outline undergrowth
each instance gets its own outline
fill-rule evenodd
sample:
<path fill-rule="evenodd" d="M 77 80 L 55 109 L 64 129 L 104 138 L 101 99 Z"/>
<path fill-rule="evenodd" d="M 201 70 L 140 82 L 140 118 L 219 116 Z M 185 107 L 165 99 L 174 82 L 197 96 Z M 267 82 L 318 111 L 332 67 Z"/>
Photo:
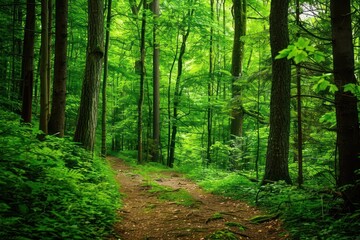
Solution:
<path fill-rule="evenodd" d="M 64 139 L 48 136 L 40 141 L 38 137 L 41 133 L 33 128 L 21 124 L 17 116 L 9 112 L 0 111 L 0 189 L 1 193 L 0 204 L 0 239 L 101 239 L 108 234 L 116 220 L 116 210 L 120 204 L 117 184 L 109 167 L 102 159 L 94 157 L 68 139 Z"/>
<path fill-rule="evenodd" d="M 334 188 L 319 184 L 319 181 L 315 182 L 309 180 L 303 188 L 288 185 L 283 182 L 261 186 L 246 176 L 246 172 L 239 173 L 226 171 L 213 168 L 194 168 L 191 170 L 178 169 L 187 174 L 188 177 L 198 182 L 205 190 L 216 194 L 230 197 L 234 199 L 244 200 L 253 205 L 257 205 L 270 213 L 280 217 L 283 220 L 285 228 L 289 231 L 292 239 L 323 239 L 330 240 L 349 239 L 356 240 L 360 239 L 360 211 L 349 213 L 343 211 L 343 201 L 341 197 Z"/>

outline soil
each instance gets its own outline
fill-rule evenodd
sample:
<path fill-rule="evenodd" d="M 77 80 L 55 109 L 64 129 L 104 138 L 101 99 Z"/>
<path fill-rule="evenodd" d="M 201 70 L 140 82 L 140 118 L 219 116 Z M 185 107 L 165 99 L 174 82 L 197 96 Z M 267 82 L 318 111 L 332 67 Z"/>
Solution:
<path fill-rule="evenodd" d="M 259 210 L 250 206 L 243 202 L 224 197 L 211 194 L 204 191 L 195 183 L 183 177 L 179 173 L 165 171 L 159 178 L 159 174 L 151 174 L 149 179 L 143 179 L 143 177 L 133 172 L 133 169 L 121 160 L 114 157 L 107 157 L 112 167 L 116 172 L 116 178 L 121 187 L 120 191 L 124 195 L 123 200 L 123 207 L 118 213 L 121 220 L 115 225 L 114 230 L 115 233 L 111 239 L 131 240 L 146 240 L 199 239 L 235 239 L 226 237 L 212 238 L 208 238 L 211 234 L 217 231 L 225 229 L 238 239 L 257 239 L 261 240 L 278 239 L 287 239 L 287 234 L 281 226 L 281 222 L 275 219 L 259 224 L 254 224 L 249 221 L 252 217 L 265 214 Z M 154 181 L 158 184 L 173 188 L 174 190 L 183 189 L 189 192 L 197 203 L 190 207 L 180 205 L 174 202 L 157 199 L 157 195 L 148 191 L 147 182 Z M 228 226 L 229 222 L 234 223 L 239 226 Z M 245 227 L 240 230 L 239 225 Z"/>

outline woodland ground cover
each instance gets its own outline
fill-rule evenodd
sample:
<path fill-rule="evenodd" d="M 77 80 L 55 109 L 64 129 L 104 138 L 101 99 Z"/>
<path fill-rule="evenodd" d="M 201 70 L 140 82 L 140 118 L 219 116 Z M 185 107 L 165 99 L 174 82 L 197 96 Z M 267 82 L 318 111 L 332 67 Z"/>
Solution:
<path fill-rule="evenodd" d="M 111 229 L 116 219 L 116 210 L 120 205 L 120 198 L 118 190 L 118 186 L 113 177 L 113 173 L 104 160 L 94 156 L 66 138 L 62 139 L 50 136 L 40 140 L 41 132 L 29 126 L 21 125 L 17 115 L 2 111 L 0 111 L 0 188 L 1 192 L 0 205 L 0 239 L 102 239 Z"/>
<path fill-rule="evenodd" d="M 342 196 L 332 185 L 323 184 L 327 182 L 324 177 L 322 184 L 315 180 L 309 181 L 300 188 L 294 185 L 289 185 L 282 181 L 276 183 L 259 186 L 259 183 L 250 178 L 252 172 L 229 172 L 215 168 L 201 168 L 191 170 L 187 169 L 185 171 L 180 166 L 179 170 L 184 172 L 190 178 L 197 181 L 205 190 L 213 193 L 247 201 L 249 203 L 265 209 L 269 212 L 269 218 L 278 217 L 283 220 L 285 228 L 290 232 L 292 239 L 359 239 L 360 233 L 360 211 L 358 210 L 353 213 L 344 212 Z M 315 176 L 306 176 L 310 179 Z M 309 173 L 315 174 L 316 170 Z"/>

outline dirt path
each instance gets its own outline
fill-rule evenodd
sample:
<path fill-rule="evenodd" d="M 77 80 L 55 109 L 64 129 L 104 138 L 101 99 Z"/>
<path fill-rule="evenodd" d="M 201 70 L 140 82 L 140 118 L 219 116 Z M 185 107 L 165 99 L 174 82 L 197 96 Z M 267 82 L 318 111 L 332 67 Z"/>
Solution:
<path fill-rule="evenodd" d="M 276 239 L 285 239 L 285 237 L 280 237 L 284 231 L 283 231 L 278 220 L 274 220 L 260 224 L 253 224 L 249 222 L 249 218 L 262 213 L 254 208 L 250 207 L 245 203 L 206 193 L 194 183 L 174 173 L 164 173 L 159 179 L 159 176 L 153 176 L 152 179 L 143 179 L 140 175 L 133 173 L 132 169 L 117 158 L 109 157 L 108 159 L 113 168 L 117 173 L 116 177 L 121 186 L 121 192 L 125 195 L 124 200 L 124 207 L 120 210 L 119 214 L 122 220 L 114 227 L 118 237 L 113 239 L 129 240 L 162 239 L 166 240 L 177 239 L 204 239 L 212 233 L 217 231 L 226 229 L 239 239 L 257 239 L 261 240 Z M 171 187 L 176 191 L 183 189 L 189 192 L 197 203 L 189 207 L 180 205 L 170 201 L 159 200 L 156 194 L 150 192 L 147 183 L 150 181 L 155 181 L 160 185 Z M 224 238 L 225 235 L 219 238 L 211 238 L 214 239 L 235 239 L 233 238 Z"/>

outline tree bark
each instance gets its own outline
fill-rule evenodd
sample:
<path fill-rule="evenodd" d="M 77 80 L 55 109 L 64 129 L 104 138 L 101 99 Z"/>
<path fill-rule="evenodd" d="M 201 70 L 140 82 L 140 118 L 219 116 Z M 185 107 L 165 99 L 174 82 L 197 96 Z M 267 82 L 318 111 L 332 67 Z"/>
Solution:
<path fill-rule="evenodd" d="M 86 61 L 85 74 L 82 89 L 81 99 L 78 119 L 74 139 L 74 141 L 79 142 L 83 145 L 85 149 L 92 151 L 94 150 L 95 136 L 97 121 L 98 105 L 100 85 L 101 74 L 104 52 L 104 29 L 103 0 L 88 0 L 88 43 L 86 57 Z"/>
<path fill-rule="evenodd" d="M 211 102 L 212 90 L 212 86 L 214 79 L 214 50 L 213 41 L 214 29 L 211 25 L 210 32 L 210 38 L 209 59 L 209 76 L 207 90 L 208 99 L 207 116 L 207 144 L 206 157 L 206 161 L 207 167 L 211 162 L 211 156 L 212 134 L 212 113 Z M 210 5 L 211 21 L 214 21 L 214 0 L 210 0 Z"/>
<path fill-rule="evenodd" d="M 49 72 L 49 33 L 48 35 L 49 27 L 49 13 L 48 0 L 42 0 L 41 3 L 41 44 L 40 77 L 40 128 L 46 135 L 48 132 L 48 123 L 49 101 L 49 96 L 48 92 L 49 84 L 49 80 L 48 76 Z"/>
<path fill-rule="evenodd" d="M 157 37 L 157 23 L 159 16 L 159 0 L 154 0 L 152 5 L 153 9 L 154 18 L 153 37 L 153 139 L 152 160 L 157 161 L 161 160 L 160 151 L 160 69 L 160 48 Z"/>
<path fill-rule="evenodd" d="M 289 43 L 288 22 L 288 11 L 289 1 L 277 0 L 271 0 L 270 27 L 270 39 L 272 58 L 272 81 L 270 107 L 270 132 L 268 142 L 265 171 L 265 175 L 263 180 L 263 184 L 272 181 L 284 180 L 288 183 L 292 182 L 289 175 L 288 166 L 289 140 L 290 124 L 290 91 L 291 69 L 290 61 L 286 59 L 275 59 L 279 51 L 287 47 Z"/>
<path fill-rule="evenodd" d="M 232 65 L 231 69 L 232 77 L 232 98 L 231 121 L 231 126 L 230 130 L 231 138 L 240 137 L 242 136 L 243 120 L 244 113 L 242 109 L 241 92 L 241 87 L 239 83 L 242 73 L 244 53 L 244 41 L 240 38 L 246 35 L 246 0 L 233 0 L 233 15 L 235 23 L 234 28 L 234 35 L 232 55 Z"/>
<path fill-rule="evenodd" d="M 102 96 L 102 128 L 101 155 L 102 157 L 106 157 L 106 151 L 107 153 L 106 144 L 106 117 L 107 109 L 106 111 L 107 105 L 107 99 L 106 90 L 107 86 L 108 68 L 108 53 L 110 38 L 110 32 L 111 14 L 112 0 L 108 0 L 107 12 L 106 29 L 105 49 L 104 62 L 104 73 L 103 77 Z"/>
<path fill-rule="evenodd" d="M 183 57 L 185 53 L 187 40 L 190 33 L 190 26 L 187 27 L 186 33 L 182 35 L 182 40 L 180 49 L 179 53 L 178 64 L 177 78 L 176 79 L 174 96 L 173 105 L 173 121 L 171 134 L 170 145 L 170 150 L 168 164 L 169 167 L 173 167 L 173 166 L 175 159 L 175 158 L 176 136 L 178 131 L 177 125 L 178 115 L 178 109 L 180 102 L 181 93 L 180 90 L 180 86 L 182 74 L 183 64 Z M 190 10 L 188 14 L 188 17 L 192 17 L 194 12 L 194 10 Z"/>
<path fill-rule="evenodd" d="M 354 172 L 360 169 L 360 150 L 359 127 L 359 123 L 357 105 L 357 99 L 352 93 L 344 91 L 344 85 L 351 83 L 358 84 L 354 74 L 354 54 L 352 38 L 351 13 L 351 0 L 331 0 L 330 3 L 332 34 L 333 58 L 333 66 L 335 83 L 339 90 L 335 94 L 335 100 L 337 127 L 337 140 L 339 159 L 339 173 L 338 186 L 345 186 L 343 193 L 346 202 L 349 207 L 359 207 L 360 201 L 360 184 L 355 182 L 360 180 L 360 176 Z"/>
<path fill-rule="evenodd" d="M 297 150 L 298 172 L 298 185 L 301 187 L 303 183 L 303 143 L 302 122 L 302 107 L 301 96 L 302 92 L 301 85 L 301 67 L 298 63 L 298 65 L 296 65 L 296 71 L 297 99 L 297 141 L 296 139 L 297 146 Z M 296 0 L 296 20 L 298 27 L 300 24 L 300 5 L 299 0 Z M 296 34 L 298 38 L 300 37 L 300 33 L 299 32 Z"/>
<path fill-rule="evenodd" d="M 20 83 L 20 94 L 22 97 L 22 112 L 21 116 L 24 123 L 31 123 L 32 115 L 32 98 L 34 74 L 34 68 L 33 64 L 34 58 L 34 45 L 35 23 L 35 17 L 36 19 L 35 10 L 35 0 L 27 0 L 26 20 L 25 27 L 24 39 L 23 48 L 22 71 L 22 80 Z"/>
<path fill-rule="evenodd" d="M 143 0 L 143 8 L 142 25 L 141 30 L 140 51 L 140 55 L 141 53 L 140 60 L 140 89 L 138 105 L 138 154 L 137 159 L 138 163 L 142 163 L 143 161 L 143 136 L 142 138 L 143 130 L 142 120 L 143 118 L 143 111 L 142 111 L 144 99 L 144 84 L 146 72 L 145 69 L 145 57 L 146 53 L 145 44 L 146 22 L 146 11 L 148 7 L 147 2 Z"/>
<path fill-rule="evenodd" d="M 65 119 L 66 97 L 67 64 L 67 42 L 68 6 L 68 0 L 56 0 L 55 25 L 55 53 L 54 74 L 53 91 L 51 113 L 48 128 L 49 134 L 57 134 L 58 137 L 64 137 Z"/>

